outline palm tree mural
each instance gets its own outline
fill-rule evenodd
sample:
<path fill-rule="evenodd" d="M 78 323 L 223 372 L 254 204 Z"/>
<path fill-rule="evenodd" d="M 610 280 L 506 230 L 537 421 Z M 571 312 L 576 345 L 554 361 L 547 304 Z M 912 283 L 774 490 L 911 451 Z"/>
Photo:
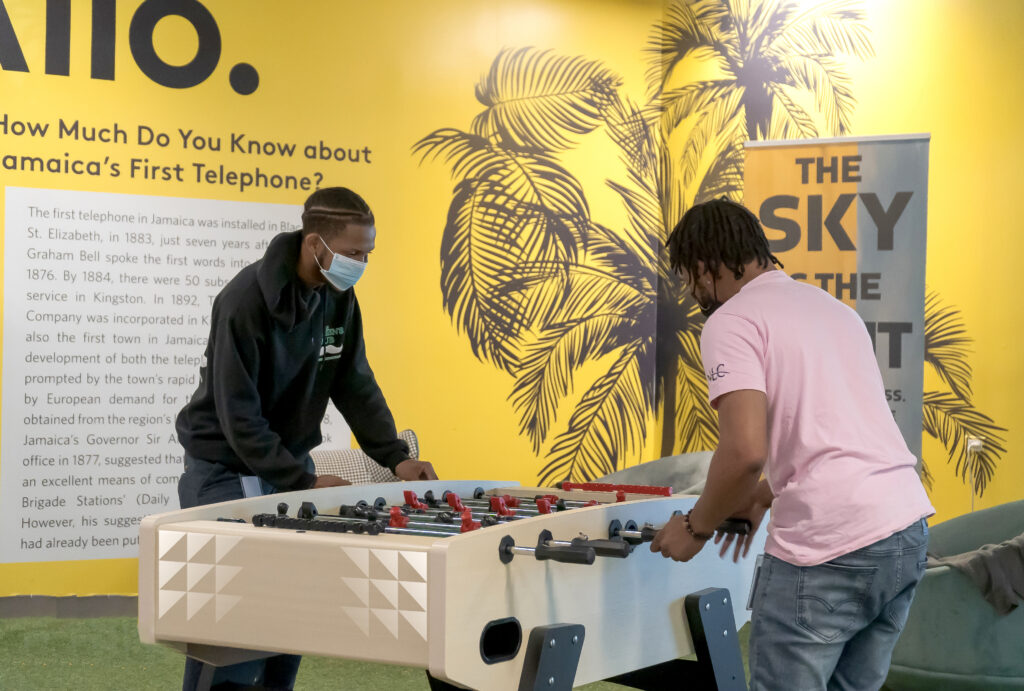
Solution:
<path fill-rule="evenodd" d="M 441 156 L 450 164 L 457 182 L 442 241 L 442 290 L 446 310 L 469 338 L 476 355 L 516 377 L 510 398 L 520 419 L 520 427 L 538 451 L 550 440 L 562 401 L 575 386 L 574 376 L 585 363 L 601 360 L 608 366 L 588 387 L 548 450 L 549 463 L 539 472 L 541 482 L 598 477 L 616 469 L 626 455 L 643 445 L 649 416 L 655 407 L 655 316 L 663 220 L 658 194 L 658 173 L 663 160 L 654 119 L 619 93 L 620 78 L 596 61 L 526 48 L 501 52 L 477 88 L 477 97 L 486 107 L 468 130 L 438 129 L 415 145 L 424 156 Z M 628 179 L 625 183 L 608 182 L 629 210 L 630 225 L 616 232 L 592 218 L 583 185 L 557 160 L 559 155 L 599 128 L 607 132 L 623 156 Z"/>
<path fill-rule="evenodd" d="M 863 60 L 873 55 L 865 14 L 859 1 L 841 0 L 811 4 L 776 0 L 701 0 L 697 2 L 678 2 L 668 7 L 664 23 L 654 31 L 647 50 L 650 57 L 647 79 L 654 99 L 660 97 L 666 132 L 684 131 L 687 139 L 680 162 L 685 186 L 694 190 L 692 203 L 723 194 L 738 197 L 742 184 L 743 148 L 744 140 L 811 138 L 824 135 L 848 135 L 854 103 L 851 78 L 845 72 L 839 57 L 847 54 Z M 701 80 L 678 79 L 685 61 L 715 65 L 717 75 Z M 706 172 L 701 185 L 692 185 L 700 173 L 700 164 L 710 159 L 713 169 Z M 816 112 L 807 111 L 806 104 L 813 103 Z"/>
<path fill-rule="evenodd" d="M 703 319 L 678 277 L 670 270 L 663 247 L 668 231 L 690 205 L 719 196 L 742 199 L 743 140 L 847 134 L 855 100 L 839 56 L 868 57 L 872 51 L 860 2 L 833 0 L 809 8 L 788 1 L 703 0 L 672 4 L 650 37 L 647 100 L 638 104 L 623 92 L 621 78 L 599 61 L 527 48 L 501 51 L 475 90 L 483 109 L 466 130 L 443 127 L 426 136 L 413 147 L 423 158 L 438 158 L 449 164 L 456 182 L 441 245 L 441 286 L 445 309 L 468 338 L 475 355 L 514 377 L 510 397 L 522 432 L 548 460 L 538 473 L 541 484 L 599 477 L 637 460 L 653 417 L 662 416 L 661 455 L 715 447 L 718 423 L 708 405 L 698 346 Z M 626 222 L 614 228 L 592 215 L 587 190 L 562 161 L 590 137 L 608 136 L 620 156 L 620 178 L 604 182 L 624 206 Z M 957 401 L 925 398 L 938 413 L 926 416 L 949 449 L 962 447 L 967 422 L 980 423 L 963 392 L 962 344 L 955 340 L 935 361 L 959 386 L 949 392 Z M 712 78 L 687 82 L 687 63 L 702 63 Z"/>
<path fill-rule="evenodd" d="M 923 399 L 923 424 L 924 432 L 939 440 L 947 450 L 950 462 L 954 463 L 954 473 L 980 497 L 994 474 L 996 464 L 1005 452 L 1005 440 L 1002 435 L 1006 430 L 976 408 L 972 401 L 973 395 L 971 383 L 972 373 L 968 358 L 972 341 L 960 313 L 954 308 L 942 304 L 940 297 L 933 291 L 928 291 L 925 303 L 925 361 L 931 367 L 946 390 L 925 391 Z M 984 439 L 982 450 L 976 453 L 968 450 L 968 438 Z M 930 487 L 934 473 L 924 460 L 922 476 Z"/>
<path fill-rule="evenodd" d="M 854 102 L 850 80 L 838 57 L 845 54 L 864 59 L 872 55 L 862 3 L 839 0 L 804 8 L 797 2 L 704 0 L 674 3 L 667 8 L 665 21 L 653 31 L 647 49 L 649 60 L 647 78 L 652 107 L 660 110 L 662 139 L 671 151 L 683 150 L 677 160 L 670 162 L 669 182 L 661 197 L 666 214 L 663 228 L 670 229 L 690 205 L 723 196 L 742 201 L 744 140 L 787 139 L 848 134 Z M 679 347 L 659 358 L 659 391 L 664 392 L 664 411 L 675 411 L 676 428 L 663 425 L 661 455 L 714 447 L 717 429 L 706 401 L 706 386 L 699 358 L 699 324 L 694 324 L 693 305 L 680 323 L 681 286 L 678 278 L 668 271 L 659 298 L 658 346 L 680 340 Z M 714 67 L 707 79 L 691 80 L 688 66 Z M 814 103 L 822 128 L 803 104 Z M 706 433 L 691 437 L 686 433 L 699 430 Z M 685 442 L 679 447 L 673 445 L 680 437 Z"/>

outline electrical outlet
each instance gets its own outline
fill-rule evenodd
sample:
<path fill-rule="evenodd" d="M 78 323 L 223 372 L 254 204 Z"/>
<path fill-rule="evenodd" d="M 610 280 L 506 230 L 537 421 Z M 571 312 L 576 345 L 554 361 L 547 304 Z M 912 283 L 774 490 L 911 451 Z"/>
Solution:
<path fill-rule="evenodd" d="M 977 454 L 983 451 L 984 445 L 984 439 L 977 437 L 968 437 L 967 442 L 967 453 Z"/>

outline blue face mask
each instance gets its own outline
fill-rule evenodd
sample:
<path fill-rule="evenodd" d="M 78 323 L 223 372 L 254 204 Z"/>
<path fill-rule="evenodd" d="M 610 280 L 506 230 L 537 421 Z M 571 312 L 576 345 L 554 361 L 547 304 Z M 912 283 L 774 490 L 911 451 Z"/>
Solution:
<path fill-rule="evenodd" d="M 314 255 L 316 261 L 323 275 L 329 284 L 338 291 L 344 291 L 353 287 L 365 272 L 366 262 L 358 261 L 333 252 L 333 257 L 329 269 L 324 269 Z M 321 237 L 321 242 L 330 250 L 326 243 Z"/>

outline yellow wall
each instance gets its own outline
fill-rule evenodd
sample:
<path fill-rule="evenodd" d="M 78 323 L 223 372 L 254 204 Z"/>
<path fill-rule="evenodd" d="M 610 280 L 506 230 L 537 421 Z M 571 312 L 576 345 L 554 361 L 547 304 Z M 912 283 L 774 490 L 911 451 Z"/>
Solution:
<path fill-rule="evenodd" d="M 322 173 L 325 184 L 349 185 L 365 196 L 378 216 L 378 248 L 360 288 L 370 359 L 400 426 L 416 429 L 425 455 L 444 477 L 534 480 L 543 462 L 519 433 L 509 396 L 513 379 L 475 357 L 442 308 L 438 249 L 453 185 L 443 162 L 420 162 L 410 147 L 432 130 L 443 127 L 466 129 L 481 107 L 472 90 L 502 48 L 532 46 L 600 60 L 623 78 L 622 91 L 640 102 L 645 98 L 645 49 L 652 25 L 663 17 L 663 0 L 506 0 L 488 3 L 448 0 L 432 3 L 300 2 L 205 0 L 220 27 L 224 47 L 218 69 L 204 84 L 181 91 L 153 85 L 135 66 L 128 51 L 127 28 L 137 3 L 118 2 L 117 77 L 111 82 L 88 79 L 89 27 L 85 10 L 72 16 L 71 77 L 43 75 L 43 6 L 28 0 L 5 0 L 32 72 L 0 72 L 3 110 L 22 119 L 77 118 L 170 130 L 183 125 L 223 135 L 240 127 L 256 136 L 301 141 L 323 139 L 372 147 L 373 165 L 273 162 L 280 172 Z M 927 283 L 961 311 L 974 339 L 974 403 L 1008 431 L 1008 451 L 978 508 L 1021 498 L 1024 470 L 1017 459 L 1020 411 L 1015 395 L 1024 373 L 1010 342 L 1020 309 L 1012 281 L 1016 253 L 1019 139 L 1014 131 L 1024 99 L 1019 72 L 1024 50 L 1017 31 L 1024 21 L 1024 5 L 1015 1 L 872 0 L 866 3 L 876 57 L 865 62 L 847 61 L 857 100 L 852 135 L 931 132 Z M 133 592 L 134 560 L 0 565 L 0 595 Z M 241 193 L 207 186 L 0 172 L 3 186 L 11 185 L 299 204 L 306 193 L 280 192 Z M 563 161 L 586 187 L 594 217 L 616 228 L 625 222 L 619 201 L 602 188 L 605 177 L 621 177 L 622 168 L 601 134 L 594 134 Z M 970 510 L 970 493 L 944 464 L 944 451 L 926 438 L 925 451 L 936 479 L 932 496 L 941 520 Z M 187 59 L 194 39 L 186 26 L 171 20 L 157 32 L 158 48 L 167 59 Z M 227 85 L 227 68 L 239 61 L 251 62 L 260 72 L 260 88 L 252 96 L 238 97 Z M 655 458 L 657 435 L 652 421 L 646 446 L 628 461 Z M 63 143 L 33 144 L 33 153 L 63 155 Z M 563 427 L 581 390 L 579 383 L 557 419 Z M 217 159 L 237 165 L 271 162 L 226 154 Z M 606 362 L 585 368 L 577 382 L 590 382 Z M 101 145 L 78 143 L 73 150 L 92 155 Z M 126 157 L 141 149 L 115 146 L 114 155 Z M 176 150 L 162 156 L 183 162 L 191 156 Z M 13 144 L 0 137 L 3 154 Z"/>
<path fill-rule="evenodd" d="M 861 64 L 849 63 L 858 102 L 853 122 L 856 135 L 930 132 L 927 284 L 942 295 L 945 302 L 959 309 L 975 342 L 972 356 L 974 401 L 978 408 L 1006 429 L 1007 450 L 985 495 L 973 502 L 975 510 L 1024 498 L 1024 467 L 1019 458 L 1022 412 L 1019 389 L 1024 376 L 1024 362 L 1013 345 L 1017 326 L 1024 311 L 1015 294 L 1016 257 L 1022 246 L 1018 230 L 1020 171 L 1018 163 L 1024 150 L 1019 133 L 1019 111 L 1024 105 L 1024 86 L 1019 67 L 1024 61 L 1024 45 L 1017 30 L 1024 21 L 1024 4 L 1010 0 L 981 3 L 958 1 L 877 0 L 866 3 L 876 57 Z M 971 510 L 971 491 L 954 475 L 941 446 L 926 435 L 923 453 L 936 479 L 931 494 L 938 522 Z M 936 386 L 926 366 L 925 389 Z"/>

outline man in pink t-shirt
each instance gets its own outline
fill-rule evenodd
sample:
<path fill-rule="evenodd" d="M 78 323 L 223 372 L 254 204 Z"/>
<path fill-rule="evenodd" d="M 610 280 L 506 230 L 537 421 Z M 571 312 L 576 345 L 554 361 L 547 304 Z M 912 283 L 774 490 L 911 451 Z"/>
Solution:
<path fill-rule="evenodd" d="M 765 560 L 755 587 L 750 650 L 751 689 L 878 689 L 885 680 L 893 648 L 905 622 L 916 585 L 923 574 L 927 536 L 926 517 L 934 513 L 915 470 L 915 462 L 890 412 L 869 334 L 857 313 L 820 289 L 795 281 L 779 270 L 758 220 L 746 208 L 723 199 L 695 206 L 686 213 L 669 238 L 671 267 L 688 278 L 694 298 L 708 317 L 700 340 L 711 405 L 719 412 L 719 439 L 703 494 L 689 514 L 672 519 L 652 542 L 652 550 L 683 562 L 695 556 L 727 516 L 751 520 L 751 534 L 735 541 L 734 559 L 746 554 L 767 509 L 771 507 Z M 735 540 L 727 536 L 721 549 L 723 556 Z"/>

